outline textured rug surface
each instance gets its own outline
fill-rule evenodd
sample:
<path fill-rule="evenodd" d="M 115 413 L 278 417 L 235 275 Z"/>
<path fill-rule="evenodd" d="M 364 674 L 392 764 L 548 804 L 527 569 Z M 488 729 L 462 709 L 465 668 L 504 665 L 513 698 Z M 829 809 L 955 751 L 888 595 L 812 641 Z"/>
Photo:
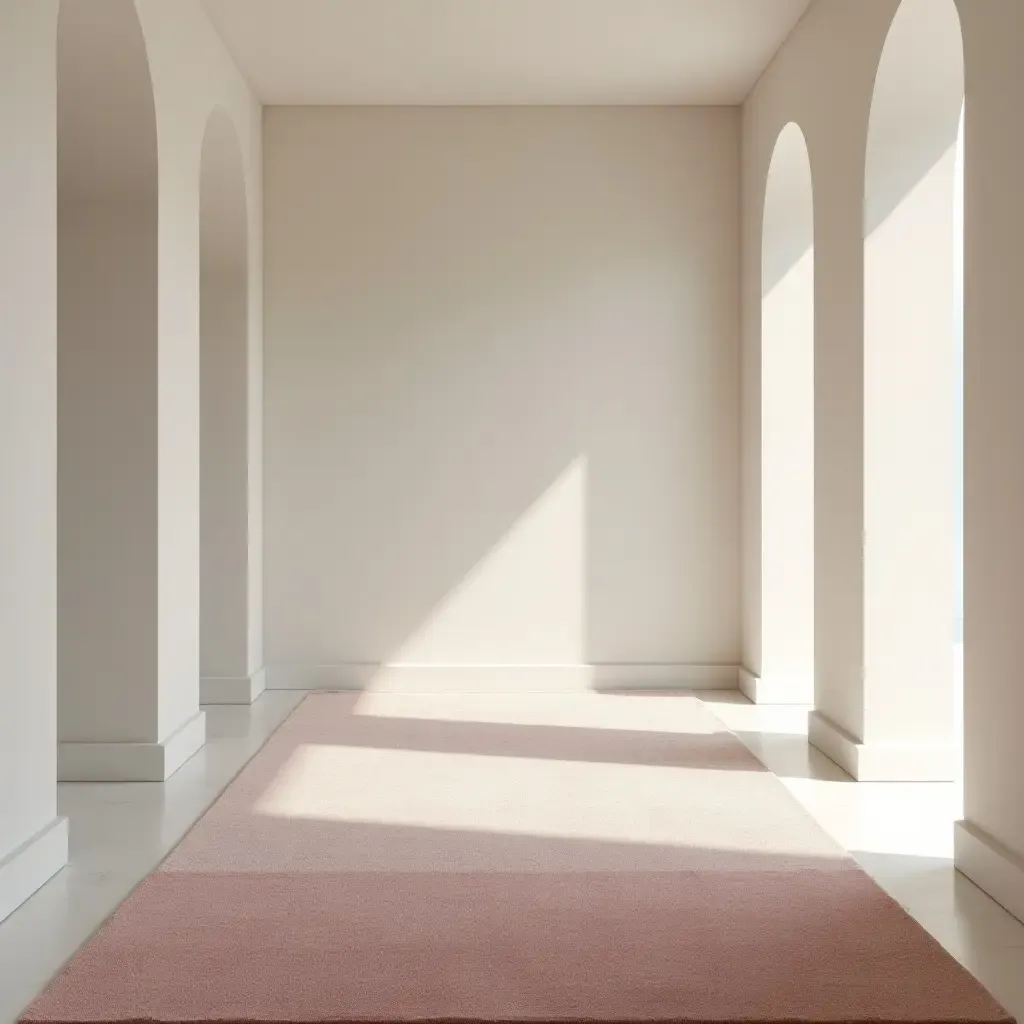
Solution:
<path fill-rule="evenodd" d="M 427 1022 L 843 1022 L 1003 1022 L 1011 1020 L 985 990 L 829 839 L 782 785 L 694 697 L 596 695 L 314 695 L 307 698 L 157 871 L 148 877 L 22 1017 L 27 1022 Z"/>

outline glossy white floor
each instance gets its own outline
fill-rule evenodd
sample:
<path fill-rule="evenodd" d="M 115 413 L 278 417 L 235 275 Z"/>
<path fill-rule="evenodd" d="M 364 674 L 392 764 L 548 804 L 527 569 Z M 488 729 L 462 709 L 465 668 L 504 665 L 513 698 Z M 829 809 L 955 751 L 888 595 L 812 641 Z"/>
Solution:
<path fill-rule="evenodd" d="M 736 692 L 701 694 L 716 714 L 775 772 L 829 833 L 853 852 L 864 868 L 955 956 L 977 975 L 1018 1019 L 1024 1020 L 1024 927 L 952 868 L 952 822 L 959 812 L 957 786 L 942 784 L 856 784 L 806 743 L 806 708 L 752 706 Z M 69 784 L 60 786 L 60 811 L 70 819 L 71 864 L 0 926 L 0 1024 L 8 1024 L 115 907 L 166 854 L 296 704 L 301 693 L 269 691 L 252 707 L 208 707 L 208 744 L 165 784 Z"/>

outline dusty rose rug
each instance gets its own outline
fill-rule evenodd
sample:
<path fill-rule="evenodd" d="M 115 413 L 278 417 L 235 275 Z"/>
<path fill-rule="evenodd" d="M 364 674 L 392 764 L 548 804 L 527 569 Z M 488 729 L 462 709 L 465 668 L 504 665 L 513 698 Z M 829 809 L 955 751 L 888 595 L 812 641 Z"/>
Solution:
<path fill-rule="evenodd" d="M 779 782 L 695 698 L 598 696 L 414 699 L 317 694 L 307 698 L 158 870 L 148 877 L 24 1015 L 25 1022 L 418 1022 L 745 1022 L 875 1024 L 886 1022 L 1005 1022 L 1011 1020 L 987 992 L 826 836 Z"/>

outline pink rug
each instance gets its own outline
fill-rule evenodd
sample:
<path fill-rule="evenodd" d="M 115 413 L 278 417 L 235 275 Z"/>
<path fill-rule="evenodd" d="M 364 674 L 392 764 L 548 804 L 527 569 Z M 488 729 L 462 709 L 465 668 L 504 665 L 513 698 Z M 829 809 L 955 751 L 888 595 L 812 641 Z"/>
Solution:
<path fill-rule="evenodd" d="M 1011 1021 L 987 992 L 829 839 L 775 778 L 693 698 L 596 696 L 538 697 L 506 718 L 420 697 L 414 714 L 394 695 L 391 709 L 369 715 L 355 696 L 318 694 L 307 698 L 160 868 L 147 878 L 23 1016 L 24 1022 L 296 1022 L 489 1022 L 745 1022 L 865 1024 Z"/>

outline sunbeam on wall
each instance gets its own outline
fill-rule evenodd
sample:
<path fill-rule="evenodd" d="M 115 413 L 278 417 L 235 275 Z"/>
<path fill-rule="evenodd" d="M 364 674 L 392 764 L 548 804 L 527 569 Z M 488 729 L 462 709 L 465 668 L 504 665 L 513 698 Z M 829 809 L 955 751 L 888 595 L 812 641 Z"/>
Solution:
<path fill-rule="evenodd" d="M 864 210 L 864 561 L 865 659 L 864 740 L 882 743 L 896 736 L 942 752 L 942 778 L 954 777 L 954 627 L 956 615 L 954 561 L 956 446 L 956 254 L 955 231 L 957 143 L 964 98 L 962 43 L 956 4 L 929 0 L 904 0 L 892 23 L 878 67 L 866 146 Z"/>
<path fill-rule="evenodd" d="M 799 127 L 791 121 L 780 133 L 769 169 L 765 197 L 762 242 L 761 437 L 761 545 L 760 652 L 747 667 L 759 675 L 756 698 L 770 694 L 772 700 L 790 703 L 813 702 L 814 598 L 814 280 L 813 195 L 810 164 L 805 139 Z"/>
<path fill-rule="evenodd" d="M 509 679 L 514 687 L 518 668 L 550 669 L 583 686 L 588 682 L 584 669 L 585 588 L 586 456 L 579 456 L 458 585 L 442 601 L 374 679 L 373 689 L 408 688 L 413 678 L 430 687 L 433 667 L 449 673 L 456 664 L 467 689 L 489 684 L 495 673 Z M 532 662 L 523 666 L 521 653 L 525 648 L 531 652 Z"/>

